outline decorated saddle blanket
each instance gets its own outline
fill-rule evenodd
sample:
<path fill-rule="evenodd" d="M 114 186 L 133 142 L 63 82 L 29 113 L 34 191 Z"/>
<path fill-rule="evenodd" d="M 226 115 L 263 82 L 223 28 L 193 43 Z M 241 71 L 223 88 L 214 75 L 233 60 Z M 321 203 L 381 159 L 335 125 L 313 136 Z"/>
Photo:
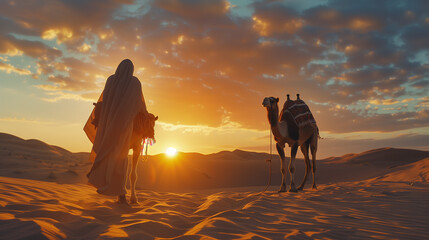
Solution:
<path fill-rule="evenodd" d="M 290 100 L 286 101 L 284 106 L 283 109 L 283 114 L 287 113 L 291 114 L 297 125 L 300 128 L 310 125 L 317 126 L 315 119 L 312 114 L 308 106 L 303 100 L 299 99 L 294 101 Z"/>

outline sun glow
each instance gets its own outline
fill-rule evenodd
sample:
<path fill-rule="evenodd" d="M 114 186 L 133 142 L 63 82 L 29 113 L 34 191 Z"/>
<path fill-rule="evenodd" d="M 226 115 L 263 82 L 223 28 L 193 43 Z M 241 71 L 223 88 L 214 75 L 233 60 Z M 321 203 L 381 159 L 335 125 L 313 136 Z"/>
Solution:
<path fill-rule="evenodd" d="M 175 157 L 173 156 L 177 155 L 177 150 L 175 148 L 171 147 L 170 147 L 166 150 L 165 154 L 166 152 L 166 155 L 170 157 Z"/>

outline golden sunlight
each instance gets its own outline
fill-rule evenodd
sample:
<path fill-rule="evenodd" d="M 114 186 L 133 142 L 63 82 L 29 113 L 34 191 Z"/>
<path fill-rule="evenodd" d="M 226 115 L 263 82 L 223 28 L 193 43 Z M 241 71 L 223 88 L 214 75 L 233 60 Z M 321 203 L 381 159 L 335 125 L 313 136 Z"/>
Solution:
<path fill-rule="evenodd" d="M 167 156 L 171 157 L 175 157 L 173 156 L 177 155 L 177 150 L 175 148 L 171 147 L 167 148 L 166 152 L 165 152 Z"/>

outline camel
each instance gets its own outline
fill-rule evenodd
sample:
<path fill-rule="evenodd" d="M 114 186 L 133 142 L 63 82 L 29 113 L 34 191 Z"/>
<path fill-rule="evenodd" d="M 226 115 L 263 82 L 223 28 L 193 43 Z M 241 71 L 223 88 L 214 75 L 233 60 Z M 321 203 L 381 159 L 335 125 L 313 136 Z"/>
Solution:
<path fill-rule="evenodd" d="M 130 142 L 130 149 L 133 149 L 132 167 L 130 173 L 130 185 L 131 191 L 130 204 L 136 204 L 138 203 L 135 191 L 135 186 L 137 178 L 137 167 L 139 160 L 140 151 L 142 151 L 142 140 L 149 138 L 154 139 L 154 131 L 155 121 L 158 120 L 158 116 L 155 117 L 152 113 L 148 113 L 148 117 L 145 118 L 139 117 L 140 112 L 135 119 L 133 131 Z M 141 125 L 137 127 L 136 119 L 145 119 Z M 124 199 L 119 196 L 117 201 L 121 203 L 126 203 L 126 199 Z"/>
<path fill-rule="evenodd" d="M 263 105 L 267 110 L 269 123 L 276 142 L 276 148 L 281 159 L 281 165 L 282 183 L 278 192 L 286 192 L 286 177 L 285 154 L 284 150 L 286 142 L 291 148 L 291 155 L 289 163 L 290 183 L 289 192 L 296 192 L 303 189 L 309 173 L 310 169 L 312 169 L 313 181 L 312 189 L 317 189 L 316 184 L 316 154 L 319 135 L 317 126 L 314 124 L 308 124 L 299 128 L 293 116 L 288 113 L 286 114 L 284 110 L 279 114 L 279 110 L 278 106 L 279 98 L 267 97 L 263 101 Z M 303 154 L 306 166 L 305 176 L 300 186 L 297 189 L 294 182 L 294 163 L 298 147 L 300 147 Z M 310 147 L 313 165 L 311 168 L 308 151 Z M 290 103 L 289 95 L 287 95 L 287 99 L 285 103 Z M 297 99 L 299 99 L 299 94 L 297 94 Z"/>

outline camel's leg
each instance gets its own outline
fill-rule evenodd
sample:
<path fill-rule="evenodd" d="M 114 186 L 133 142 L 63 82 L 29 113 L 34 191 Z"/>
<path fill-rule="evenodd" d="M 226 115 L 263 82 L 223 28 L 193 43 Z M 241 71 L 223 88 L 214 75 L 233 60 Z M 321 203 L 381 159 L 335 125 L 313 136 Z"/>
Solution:
<path fill-rule="evenodd" d="M 281 169 L 282 179 L 282 183 L 280 189 L 277 191 L 280 192 L 285 192 L 286 190 L 286 172 L 285 157 L 285 153 L 283 148 L 277 143 L 276 146 L 278 153 L 280 157 Z"/>
<path fill-rule="evenodd" d="M 130 175 L 130 180 L 131 194 L 130 203 L 137 203 L 137 199 L 135 191 L 135 186 L 137 178 L 137 168 L 138 162 L 141 146 L 140 144 L 136 144 L 138 145 L 133 147 L 133 152 L 132 167 Z"/>
<path fill-rule="evenodd" d="M 310 143 L 306 142 L 301 146 L 301 150 L 304 156 L 305 164 L 306 164 L 306 168 L 304 178 L 301 184 L 298 188 L 298 190 L 303 190 L 305 184 L 307 180 L 308 174 L 310 170 L 311 166 L 310 165 L 309 154 L 308 152 L 309 148 L 309 144 Z"/>
<path fill-rule="evenodd" d="M 291 148 L 291 155 L 290 159 L 289 164 L 290 181 L 290 187 L 289 192 L 296 192 L 298 191 L 295 186 L 294 181 L 294 168 L 295 158 L 297 153 L 298 147 L 298 143 L 295 143 Z"/>
<path fill-rule="evenodd" d="M 316 182 L 316 156 L 318 141 L 318 137 L 317 135 L 313 135 L 312 140 L 310 144 L 310 149 L 312 156 L 312 167 L 313 179 L 313 183 L 312 187 L 313 189 L 317 189 Z"/>
<path fill-rule="evenodd" d="M 118 200 L 117 203 L 129 206 L 128 202 L 127 202 L 125 194 L 123 195 L 118 196 Z"/>

